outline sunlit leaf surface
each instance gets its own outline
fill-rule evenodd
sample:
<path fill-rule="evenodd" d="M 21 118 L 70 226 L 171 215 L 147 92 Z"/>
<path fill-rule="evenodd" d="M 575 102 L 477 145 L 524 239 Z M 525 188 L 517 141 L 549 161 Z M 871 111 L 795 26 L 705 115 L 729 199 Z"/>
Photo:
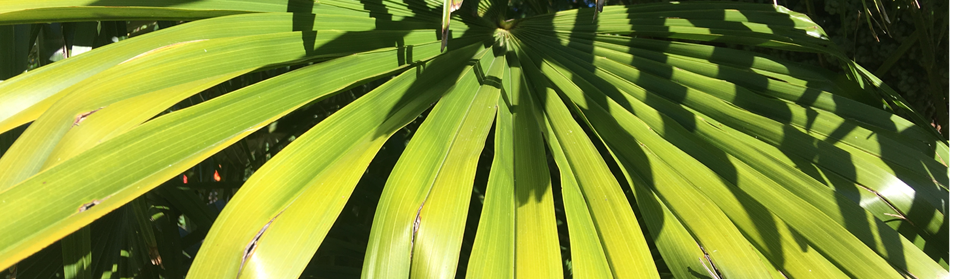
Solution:
<path fill-rule="evenodd" d="M 949 145 L 920 118 L 909 120 L 894 114 L 911 110 L 893 90 L 844 55 L 808 16 L 778 6 L 723 2 L 700 2 L 608 6 L 548 13 L 532 0 L 533 16 L 511 19 L 506 1 L 204 0 L 189 1 L 75 0 L 8 0 L 0 5 L 0 24 L 112 21 L 174 21 L 176 25 L 114 43 L 20 74 L 0 83 L 0 139 L 11 139 L 0 159 L 0 265 L 10 275 L 41 276 L 44 266 L 63 271 L 68 278 L 158 273 L 166 277 L 288 278 L 314 273 L 367 278 L 560 278 L 566 275 L 593 278 L 942 278 L 948 276 Z M 841 62 L 840 72 L 773 57 L 764 49 L 819 54 Z M 367 89 L 322 117 L 294 123 L 292 117 L 361 88 Z M 301 130 L 275 149 L 278 134 L 261 142 L 267 156 L 247 146 L 252 139 L 289 123 Z M 246 174 L 234 174 L 212 159 L 231 150 L 245 150 Z M 324 249 L 337 249 L 347 260 L 325 260 Z"/>

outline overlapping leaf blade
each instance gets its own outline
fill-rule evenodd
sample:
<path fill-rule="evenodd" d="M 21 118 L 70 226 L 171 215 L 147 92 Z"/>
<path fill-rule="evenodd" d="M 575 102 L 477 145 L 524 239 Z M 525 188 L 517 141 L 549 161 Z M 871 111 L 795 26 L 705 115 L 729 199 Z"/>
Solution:
<path fill-rule="evenodd" d="M 229 245 L 206 246 L 200 253 L 195 264 L 196 270 L 188 276 L 197 277 L 241 273 L 242 277 L 296 276 L 303 269 L 337 216 L 370 160 L 387 138 L 415 117 L 453 85 L 454 79 L 446 79 L 455 72 L 459 73 L 465 65 L 463 57 L 469 56 L 477 46 L 473 45 L 428 63 L 420 74 L 410 69 L 326 120 L 298 139 L 282 153 L 260 169 L 245 185 L 210 232 L 208 240 Z M 439 51 L 438 42 L 427 45 L 433 51 Z M 253 241 L 255 246 L 250 252 L 246 250 Z M 254 239 L 259 232 L 263 232 L 259 239 Z M 420 94 L 410 98 L 407 94 Z"/>
<path fill-rule="evenodd" d="M 708 98 L 709 94 L 718 96 L 720 89 L 711 86 L 718 84 L 710 82 L 705 83 L 703 78 L 695 77 L 683 80 L 679 80 L 677 75 L 681 70 L 678 68 L 668 68 L 666 73 L 652 70 L 654 66 L 643 62 L 635 63 L 631 60 L 625 61 L 631 63 L 635 68 L 631 66 L 627 67 L 618 67 L 610 62 L 603 62 L 602 57 L 593 57 L 593 47 L 590 45 L 585 45 L 585 39 L 592 36 L 575 32 L 568 34 L 569 41 L 563 40 L 562 45 L 555 43 L 560 41 L 550 41 L 549 43 L 537 36 L 533 37 L 527 35 L 527 41 L 533 41 L 538 44 L 547 46 L 538 49 L 537 53 L 541 53 L 552 52 L 552 59 L 557 60 L 564 64 L 568 65 L 573 64 L 568 68 L 572 71 L 566 70 L 560 74 L 549 75 L 550 79 L 557 80 L 571 76 L 572 80 L 571 82 L 567 80 L 565 84 L 569 84 L 586 85 L 584 91 L 590 94 L 599 92 L 601 90 L 605 92 L 614 92 L 621 97 L 627 109 L 634 112 L 639 111 L 644 114 L 647 110 L 644 108 L 633 108 L 633 99 L 625 100 L 624 94 L 619 94 L 618 90 L 629 94 L 636 93 L 637 102 L 643 102 L 651 106 L 660 106 L 665 107 L 668 101 L 660 101 L 667 99 L 679 103 L 685 104 L 686 108 L 681 108 L 669 105 L 669 110 L 664 113 L 675 117 L 676 122 L 659 122 L 652 127 L 659 133 L 665 135 L 669 135 L 674 127 L 672 124 L 685 126 L 691 129 L 709 128 L 707 121 L 714 125 L 722 125 L 715 120 L 722 119 L 725 112 L 730 110 L 728 106 L 719 104 L 719 102 L 731 102 L 732 106 L 740 106 L 756 112 L 757 115 L 762 116 L 772 117 L 772 111 L 762 110 L 758 110 L 771 104 L 759 101 L 757 105 L 749 105 L 745 103 L 751 98 L 740 97 L 713 99 L 708 99 L 704 101 L 692 101 L 692 99 L 697 97 Z M 884 257 L 888 259 L 896 266 L 902 267 L 905 272 L 910 272 L 919 276 L 932 276 L 938 274 L 944 274 L 943 270 L 931 260 L 925 259 L 921 251 L 916 248 L 906 239 L 900 239 L 899 243 L 895 244 L 885 244 L 895 242 L 896 233 L 878 236 L 879 229 L 875 229 L 869 226 L 886 226 L 879 220 L 872 220 L 870 215 L 865 216 L 861 213 L 860 220 L 868 220 L 870 225 L 858 228 L 849 224 L 845 224 L 841 218 L 841 225 L 825 225 L 827 230 L 840 228 L 843 226 L 850 228 L 854 234 L 860 233 L 855 237 L 861 237 L 868 246 Z M 754 135 L 757 142 L 759 138 L 769 144 L 779 146 L 783 149 L 790 149 L 786 155 L 777 154 L 784 158 L 793 156 L 798 157 L 806 155 L 803 151 L 807 146 L 803 145 L 797 147 L 782 144 L 800 137 L 809 140 L 810 136 L 815 136 L 825 139 L 826 133 L 814 133 L 814 131 L 807 133 L 802 130 L 797 131 L 794 129 L 785 130 L 784 134 L 778 136 L 777 140 L 772 140 L 770 136 L 765 137 L 763 133 L 764 128 L 751 128 L 753 123 L 758 118 L 747 116 L 732 118 L 738 119 L 736 124 L 731 124 L 727 125 Z M 920 183 L 926 183 L 926 185 L 918 186 L 914 188 L 916 192 L 925 192 L 940 191 L 934 195 L 928 194 L 929 198 L 914 203 L 921 204 L 932 204 L 934 212 L 941 212 L 943 203 L 942 198 L 931 201 L 929 199 L 935 197 L 942 197 L 945 188 L 945 184 L 941 182 L 937 187 L 931 187 L 933 183 L 937 183 L 937 180 L 929 184 L 928 180 Z M 855 159 L 852 164 L 860 164 L 855 166 L 860 170 L 867 170 L 867 173 L 882 171 L 886 171 L 891 174 L 886 174 L 881 177 L 885 178 L 894 177 L 893 171 L 897 169 L 889 167 L 882 162 L 880 158 L 876 158 L 866 157 L 867 158 L 859 161 Z M 798 190 L 796 184 L 784 184 L 793 188 L 795 193 L 822 206 L 832 205 L 833 200 L 820 197 L 815 194 L 809 194 L 803 190 Z M 846 150 L 855 156 L 863 157 L 871 155 L 868 153 L 853 153 L 854 148 L 863 148 L 864 144 L 860 142 L 856 144 L 849 144 L 856 138 L 852 137 L 842 142 L 836 141 L 834 142 L 837 149 L 842 150 Z M 842 167 L 838 172 L 850 179 L 858 179 L 872 185 L 881 185 L 893 187 L 897 187 L 898 180 L 879 180 L 890 182 L 886 185 L 879 182 L 875 183 L 874 180 L 868 180 L 861 174 L 855 175 L 845 172 Z M 711 163 L 707 163 L 709 168 L 716 170 L 726 177 L 739 177 L 748 179 L 746 174 L 739 176 L 739 170 L 724 170 L 725 163 L 716 163 L 712 160 Z M 792 202 L 800 199 L 790 197 L 786 198 L 781 198 L 777 196 L 770 198 L 762 196 L 760 199 L 758 196 L 764 194 L 753 188 L 748 188 L 739 184 L 748 194 L 752 194 L 762 203 L 772 203 L 768 201 L 788 200 Z M 942 213 L 934 213 L 932 221 L 921 224 L 921 230 L 936 232 L 937 227 L 942 221 L 943 217 Z M 600 98 L 606 97 L 598 94 L 591 99 L 580 96 L 572 99 L 583 107 L 590 107 L 594 105 L 601 104 Z M 714 188 L 704 187 L 700 189 L 706 190 L 706 195 L 712 195 L 713 200 L 719 203 L 723 210 L 730 212 L 728 204 L 723 203 L 729 201 L 723 197 L 731 197 L 708 191 Z M 908 254 L 923 259 L 912 261 L 889 257 L 889 249 L 902 249 L 904 254 Z M 928 166 L 936 163 L 930 157 L 917 155 L 913 155 L 909 159 L 914 162 Z M 861 265 L 855 264 L 840 264 L 845 268 L 855 274 L 856 277 L 857 272 L 869 272 L 871 269 L 866 269 Z M 617 117 L 613 118 L 604 118 L 595 126 L 610 127 L 614 125 L 603 126 L 608 123 L 617 122 L 626 124 L 632 121 L 625 121 Z M 783 218 L 788 222 L 794 222 L 799 224 L 793 227 L 803 230 L 810 230 L 811 225 L 792 220 L 797 216 L 789 216 Z M 932 171 L 927 171 L 911 177 L 917 177 L 915 178 L 905 179 L 906 183 L 916 183 L 925 176 L 929 178 L 928 174 Z M 633 86 L 624 85 L 616 80 L 619 75 L 638 86 L 644 87 L 645 89 Z M 815 164 L 825 165 L 829 167 L 835 166 L 815 158 L 809 158 Z M 717 182 L 719 179 L 705 178 L 698 177 L 691 181 L 704 181 Z M 916 146 L 920 144 L 914 141 L 909 141 L 910 143 L 895 144 L 904 148 L 907 146 Z M 898 135 L 900 131 L 882 129 L 878 131 L 889 133 L 894 133 Z M 818 183 L 809 180 L 801 180 L 795 183 L 806 183 L 810 185 Z M 863 237 L 864 232 L 868 232 L 872 230 L 876 233 L 871 237 Z M 880 264 L 882 269 L 879 273 L 888 272 L 891 268 Z M 829 210 L 827 212 L 833 216 L 840 217 L 841 212 L 836 212 Z M 708 159 L 713 157 L 710 155 L 697 154 L 698 158 Z M 934 171 L 938 171 L 943 168 L 937 164 L 931 167 Z M 793 241 L 789 241 L 786 245 L 790 247 L 796 247 L 797 244 Z M 605 55 L 612 55 L 612 52 L 602 52 L 596 51 L 600 56 Z M 689 146 L 679 145 L 679 148 L 686 150 L 692 150 Z M 826 249 L 835 249 L 836 246 L 819 245 Z M 869 259 L 868 262 L 872 259 L 877 259 L 878 256 L 871 255 L 867 251 Z M 869 152 L 876 150 L 881 147 L 876 146 L 865 150 Z M 908 159 L 892 157 L 894 158 L 883 158 L 888 160 L 906 160 Z M 782 216 L 797 210 L 787 210 L 782 212 Z M 619 133 L 615 131 L 611 132 L 607 130 L 606 133 L 614 136 Z M 825 143 L 818 144 L 819 140 L 814 140 L 814 145 L 820 145 L 823 147 Z M 661 156 L 667 160 L 674 158 L 670 155 Z M 687 174 L 697 175 L 698 171 L 688 171 Z M 577 50 L 570 50 L 564 47 L 566 44 Z M 794 123 L 799 123 L 797 119 L 784 119 L 787 121 L 794 121 Z M 741 212 L 745 211 L 758 212 L 758 210 L 753 210 L 749 209 L 735 212 Z M 763 227 L 766 223 L 747 228 Z M 653 172 L 658 164 L 647 164 L 652 166 Z M 726 150 L 733 150 L 729 147 L 721 144 L 721 148 L 729 148 Z M 791 148 L 800 148 L 802 151 L 799 153 Z M 818 238 L 824 235 L 829 235 L 830 232 L 817 235 Z M 689 111 L 699 116 L 689 116 L 693 114 L 685 114 Z M 891 144 L 891 140 L 884 140 L 883 143 Z M 811 207 L 799 206 L 797 208 L 808 209 Z M 722 109 L 708 109 L 718 106 L 722 107 Z M 834 126 L 827 131 L 833 131 L 838 126 Z M 662 80 L 657 78 L 656 79 L 655 75 L 663 76 Z M 734 215 L 735 222 L 741 222 L 735 218 L 741 215 Z M 844 256 L 850 255 L 856 253 L 851 252 L 847 252 Z M 744 93 L 744 89 L 734 89 Z M 762 222 L 769 220 L 761 217 Z M 621 144 L 615 148 L 624 148 Z M 775 179 L 784 179 L 774 175 Z M 744 150 L 738 149 L 733 149 L 737 151 L 741 152 Z M 855 248 L 858 242 L 853 242 L 853 244 Z M 900 140 L 904 137 L 893 137 Z M 596 76 L 592 74 L 588 72 L 596 72 Z M 694 88 L 698 88 L 701 90 L 696 92 Z M 630 142 L 630 140 L 622 140 L 622 142 Z M 785 170 L 789 170 L 791 166 L 787 166 Z M 604 71 L 612 74 L 602 74 Z M 724 127 L 720 129 L 730 129 L 732 128 Z M 884 248 L 884 245 L 894 248 Z M 782 110 L 783 111 L 792 111 L 792 109 Z M 598 86 L 587 85 L 593 83 Z M 813 241 L 820 241 L 817 237 Z M 650 174 L 648 177 L 657 177 Z M 611 84 L 604 83 L 609 80 Z M 914 191 L 908 191 L 906 193 L 913 193 Z M 827 219 L 814 219 L 817 220 L 829 220 Z M 751 237 L 750 232 L 746 237 Z M 804 125 L 804 122 L 800 122 L 800 125 Z M 913 195 L 908 198 L 914 199 Z M 672 84 L 671 80 L 677 82 Z M 712 121 L 706 118 L 711 117 Z M 546 72 L 545 65 L 543 71 Z M 864 134 L 869 134 L 872 132 L 867 132 Z M 833 148 L 828 148 L 825 150 L 830 150 Z M 842 162 L 839 166 L 844 166 Z M 778 188 L 778 186 L 773 186 L 773 188 Z M 765 249 L 762 244 L 761 249 Z M 680 166 L 685 164 L 678 163 Z M 696 112 L 694 109 L 700 109 Z M 754 157 L 748 157 L 750 160 Z M 764 189 L 773 189 L 770 187 Z M 751 200 L 745 203 L 751 203 Z M 903 208 L 909 208 L 907 205 Z M 936 225 L 927 225 L 928 223 Z M 873 273 L 868 276 L 874 276 Z M 821 123 L 825 125 L 831 124 Z M 926 264 L 918 264 L 924 262 Z M 826 128 L 821 128 L 822 131 Z"/>
<path fill-rule="evenodd" d="M 4 224 L 6 226 L 22 228 L 33 225 L 31 230 L 18 229 L 18 233 L 4 234 L 1 266 L 6 266 L 102 215 L 148 190 L 177 173 L 294 109 L 320 96 L 312 93 L 318 87 L 326 94 L 333 93 L 366 79 L 384 74 L 403 67 L 398 62 L 398 49 L 386 49 L 323 63 L 248 87 L 239 94 L 233 93 L 193 107 L 158 118 L 83 153 L 3 192 L 0 196 L 10 201 L 1 205 L 5 212 L 17 212 L 25 217 Z M 321 80 L 301 78 L 309 75 L 320 74 L 327 76 L 352 77 Z M 46 200 L 43 207 L 25 207 L 22 203 L 36 203 L 40 200 Z M 63 183 L 82 186 L 65 187 L 70 191 L 47 192 L 62 187 Z M 234 125 L 226 126 L 211 124 L 228 119 Z M 92 202 L 98 202 L 89 210 L 77 211 Z M 135 158 L 136 162 L 127 162 L 117 158 Z M 100 176 L 110 177 L 112 180 L 101 180 Z M 156 145 L 167 147 L 157 150 Z M 261 113 L 244 113 L 250 110 Z"/>
<path fill-rule="evenodd" d="M 9 170 L 0 176 L 0 183 L 6 188 L 37 172 L 61 137 L 72 127 L 78 125 L 81 117 L 108 106 L 115 102 L 137 96 L 146 92 L 158 91 L 177 84 L 228 73 L 236 75 L 279 62 L 299 61 L 309 57 L 336 56 L 352 53 L 358 50 L 342 42 L 361 42 L 368 50 L 393 45 L 395 40 L 402 40 L 410 45 L 432 40 L 430 32 L 378 31 L 357 34 L 348 39 L 340 38 L 343 34 L 338 31 L 327 31 L 331 33 L 318 32 L 318 36 L 325 39 L 310 40 L 301 33 L 295 32 L 278 33 L 248 37 L 238 37 L 190 42 L 176 45 L 136 57 L 66 89 L 67 94 L 31 125 L 0 161 L 0 167 Z M 314 52 L 300 46 L 315 43 Z M 205 89 L 193 87 L 189 89 Z"/>
<path fill-rule="evenodd" d="M 521 278 L 557 278 L 562 275 L 555 216 L 549 213 L 554 212 L 553 191 L 547 167 L 544 147 L 537 118 L 542 114 L 534 100 L 535 88 L 524 75 L 522 66 L 514 51 L 507 54 L 508 72 L 503 78 L 503 90 L 498 110 L 493 164 L 488 185 L 484 209 L 467 272 L 467 277 L 482 278 L 516 277 Z"/>
<path fill-rule="evenodd" d="M 0 132 L 35 121 L 1 162 L 0 210 L 19 217 L 0 225 L 0 267 L 6 267 L 153 188 L 166 179 L 295 108 L 363 81 L 399 72 L 398 76 L 319 124 L 259 170 L 216 221 L 189 276 L 289 277 L 299 275 L 327 234 L 365 168 L 390 135 L 437 102 L 389 178 L 376 214 L 364 264 L 364 277 L 451 277 L 457 273 L 462 234 L 479 154 L 496 117 L 495 155 L 467 277 L 552 277 L 561 275 L 552 193 L 559 189 L 569 230 L 573 276 L 646 278 L 659 276 L 650 251 L 657 248 L 666 268 L 675 276 L 775 277 L 943 277 L 945 268 L 948 227 L 948 145 L 921 120 L 909 121 L 876 107 L 875 91 L 901 110 L 910 111 L 892 90 L 840 53 L 811 19 L 782 7 L 736 3 L 666 3 L 607 8 L 593 21 L 587 9 L 532 17 L 515 22 L 493 21 L 497 2 L 483 1 L 473 15 L 459 13 L 451 19 L 449 53 L 441 55 L 439 31 L 444 1 L 333 1 L 223 0 L 149 2 L 64 0 L 41 2 L 16 0 L 0 8 L 0 23 L 109 19 L 199 20 L 101 48 L 0 83 Z M 316 64 L 260 83 L 141 124 L 178 100 L 227 79 L 255 70 L 311 61 Z M 745 51 L 701 45 L 698 41 L 723 42 L 830 55 L 847 63 L 844 75 Z M 551 189 L 542 138 L 554 160 L 561 188 Z M 630 205 L 622 189 L 632 190 L 636 203 Z"/>
<path fill-rule="evenodd" d="M 636 278 L 650 278 L 658 276 L 638 223 L 616 180 L 592 143 L 588 139 L 583 129 L 573 120 L 568 110 L 554 90 L 548 88 L 545 94 L 537 96 L 545 108 L 547 121 L 550 125 L 548 143 L 551 149 L 560 149 L 565 152 L 566 164 L 559 168 L 569 169 L 561 174 L 572 175 L 563 179 L 578 183 L 578 189 L 564 188 L 569 191 L 577 191 L 575 204 L 580 215 L 590 214 L 592 225 L 605 254 L 605 259 L 613 277 Z"/>

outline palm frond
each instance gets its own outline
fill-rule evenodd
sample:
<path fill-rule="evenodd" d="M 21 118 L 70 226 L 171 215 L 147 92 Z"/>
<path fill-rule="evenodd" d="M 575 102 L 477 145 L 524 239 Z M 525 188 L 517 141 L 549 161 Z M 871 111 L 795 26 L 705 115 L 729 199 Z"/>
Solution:
<path fill-rule="evenodd" d="M 82 53 L 0 82 L 0 131 L 11 137 L 27 126 L 0 159 L 0 209 L 7 217 L 0 225 L 0 269 L 18 265 L 35 271 L 36 258 L 57 258 L 68 276 L 85 277 L 120 271 L 116 251 L 127 251 L 126 274 L 161 273 L 168 277 L 299 277 L 323 243 L 339 243 L 331 233 L 375 158 L 387 153 L 385 143 L 407 125 L 427 115 L 392 167 L 373 210 L 361 270 L 367 278 L 526 277 L 554 278 L 565 275 L 604 278 L 849 278 L 935 278 L 948 276 L 948 144 L 920 118 L 908 120 L 893 113 L 911 110 L 894 91 L 846 57 L 808 16 L 777 6 L 728 2 L 668 3 L 604 7 L 594 21 L 595 9 L 578 9 L 509 20 L 505 2 L 401 1 L 350 1 L 207 0 L 197 1 L 64 0 L 43 2 L 14 0 L 0 6 L 0 24 L 116 20 L 189 21 Z M 247 177 L 219 214 L 208 202 L 164 183 L 276 120 L 340 93 L 369 83 L 380 84 L 299 135 Z M 183 109 L 169 109 L 191 96 L 248 74 L 293 69 Z M 840 72 L 776 58 L 755 49 L 816 53 L 842 61 Z M 110 235 L 134 232 L 127 242 L 112 245 L 91 231 Z M 481 201 L 478 227 L 468 228 L 472 200 Z M 481 175 L 486 175 L 486 196 L 472 197 L 474 193 Z M 200 248 L 191 262 L 181 253 L 201 241 Z M 493 154 L 493 159 L 481 164 L 481 154 Z M 193 233 L 180 238 L 179 227 Z"/>

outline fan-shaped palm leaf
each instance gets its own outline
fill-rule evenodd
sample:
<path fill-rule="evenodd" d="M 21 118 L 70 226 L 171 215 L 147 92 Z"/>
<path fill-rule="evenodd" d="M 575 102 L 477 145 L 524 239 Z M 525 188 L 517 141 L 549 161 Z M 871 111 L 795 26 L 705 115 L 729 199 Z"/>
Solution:
<path fill-rule="evenodd" d="M 376 208 L 363 265 L 364 278 L 449 278 L 456 274 L 479 156 L 492 136 L 493 159 L 471 256 L 465 261 L 467 277 L 559 277 L 563 275 L 554 204 L 564 205 L 574 277 L 655 278 L 661 276 L 735 278 L 940 278 L 948 275 L 948 145 L 919 118 L 909 122 L 890 111 L 910 112 L 901 99 L 874 76 L 842 55 L 810 18 L 779 6 L 711 2 L 607 6 L 594 21 L 591 8 L 507 20 L 505 2 L 488 0 L 461 8 L 451 17 L 440 1 L 173 0 L 144 2 L 125 0 L 10 0 L 0 5 L 0 24 L 103 20 L 195 20 L 106 46 L 0 82 L 0 132 L 32 122 L 0 160 L 0 268 L 6 268 L 122 206 L 242 138 L 302 106 L 374 80 L 390 79 L 310 129 L 254 173 L 214 221 L 188 273 L 188 277 L 291 277 L 300 275 L 326 237 L 371 161 L 392 135 L 432 107 L 391 172 Z M 162 114 L 173 104 L 203 90 L 243 74 L 290 65 L 306 66 L 178 111 Z M 845 73 L 837 73 L 755 52 L 724 47 L 724 43 L 828 55 L 842 60 Z"/>

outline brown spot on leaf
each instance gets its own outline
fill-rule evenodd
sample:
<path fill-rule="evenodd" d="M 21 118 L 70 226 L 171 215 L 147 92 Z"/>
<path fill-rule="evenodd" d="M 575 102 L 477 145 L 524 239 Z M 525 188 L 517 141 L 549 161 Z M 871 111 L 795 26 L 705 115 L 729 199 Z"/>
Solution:
<path fill-rule="evenodd" d="M 243 251 L 242 262 L 239 269 L 238 276 L 239 278 L 244 267 L 246 262 L 251 256 L 257 248 L 259 240 L 263 235 L 264 233 L 275 220 L 279 216 L 284 212 L 280 212 L 262 227 L 262 228 L 256 235 L 248 244 Z"/>
<path fill-rule="evenodd" d="M 87 118 L 87 117 L 96 112 L 104 108 L 105 107 L 101 107 L 99 108 L 88 112 L 82 113 L 76 116 L 74 120 L 73 126 L 78 126 L 80 122 L 81 122 Z"/>
<path fill-rule="evenodd" d="M 94 206 L 99 204 L 103 201 L 99 200 L 94 200 L 90 202 L 82 205 L 79 207 L 78 212 L 83 212 L 90 209 Z"/>

